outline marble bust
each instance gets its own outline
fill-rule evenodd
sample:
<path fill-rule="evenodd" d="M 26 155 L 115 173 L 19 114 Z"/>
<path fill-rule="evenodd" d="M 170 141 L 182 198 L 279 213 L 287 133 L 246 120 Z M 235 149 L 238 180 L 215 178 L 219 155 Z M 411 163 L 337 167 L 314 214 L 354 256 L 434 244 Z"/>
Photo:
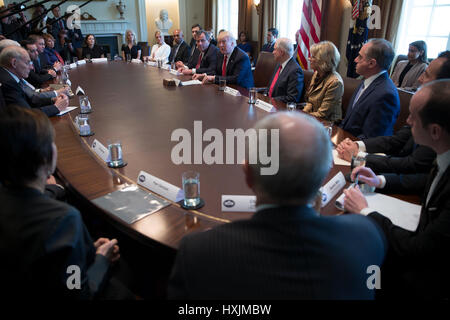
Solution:
<path fill-rule="evenodd" d="M 165 8 L 160 11 L 159 18 L 155 19 L 155 24 L 158 29 L 159 30 L 160 30 L 162 35 L 165 36 L 165 35 L 169 35 L 168 30 L 172 27 L 173 23 L 171 19 L 170 20 L 168 16 L 168 12 Z"/>

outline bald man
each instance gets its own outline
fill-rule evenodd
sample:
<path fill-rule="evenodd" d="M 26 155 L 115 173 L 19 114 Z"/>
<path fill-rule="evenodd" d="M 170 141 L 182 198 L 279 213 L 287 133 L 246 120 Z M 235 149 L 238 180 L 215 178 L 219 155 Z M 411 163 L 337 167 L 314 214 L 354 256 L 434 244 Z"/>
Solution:
<path fill-rule="evenodd" d="M 173 31 L 173 45 L 171 49 L 171 52 L 169 56 L 168 63 L 172 63 L 175 62 L 180 61 L 185 64 L 187 64 L 190 56 L 191 50 L 189 46 L 184 40 L 184 35 L 182 31 L 183 30 L 177 29 Z"/>
<path fill-rule="evenodd" d="M 170 299 L 373 299 L 375 292 L 367 287 L 367 267 L 375 265 L 380 266 L 384 258 L 386 247 L 383 235 L 371 220 L 358 215 L 345 215 L 330 217 L 322 217 L 310 206 L 332 165 L 331 143 L 322 125 L 310 116 L 299 113 L 278 112 L 262 119 L 255 125 L 257 144 L 265 144 L 268 131 L 271 136 L 271 149 L 273 153 L 279 147 L 279 169 L 275 175 L 262 175 L 264 167 L 255 159 L 257 151 L 249 148 L 250 153 L 243 167 L 247 184 L 256 194 L 256 212 L 252 218 L 222 225 L 207 231 L 186 236 L 181 242 L 169 284 L 168 293 Z"/>

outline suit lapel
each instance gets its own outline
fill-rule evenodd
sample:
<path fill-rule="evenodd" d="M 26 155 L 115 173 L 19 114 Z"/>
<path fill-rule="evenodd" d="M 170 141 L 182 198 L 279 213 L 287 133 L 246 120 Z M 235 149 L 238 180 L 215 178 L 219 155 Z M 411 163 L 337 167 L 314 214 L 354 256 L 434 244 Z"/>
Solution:
<path fill-rule="evenodd" d="M 442 191 L 445 190 L 445 187 L 448 182 L 450 178 L 450 166 L 449 166 L 441 177 L 439 181 L 434 189 L 434 191 L 429 200 L 427 206 L 426 204 L 427 209 L 433 202 L 433 201 L 437 199 L 435 198 L 442 195 Z M 428 193 L 430 188 L 433 180 L 437 173 L 437 166 L 433 171 L 432 178 L 428 180 L 427 187 L 427 195 Z M 426 195 L 423 200 L 426 201 Z"/>
<path fill-rule="evenodd" d="M 380 83 L 382 83 L 386 78 L 387 74 L 385 71 L 384 73 L 380 75 L 370 84 L 368 88 L 364 90 L 364 91 L 359 98 L 354 107 L 355 108 L 366 99 L 366 97 L 372 93 Z"/>
<path fill-rule="evenodd" d="M 236 46 L 233 50 L 232 55 L 231 53 L 230 58 L 228 62 L 227 63 L 227 68 L 226 66 L 227 74 L 229 74 L 230 69 L 234 63 L 234 61 L 238 52 L 239 49 Z"/>

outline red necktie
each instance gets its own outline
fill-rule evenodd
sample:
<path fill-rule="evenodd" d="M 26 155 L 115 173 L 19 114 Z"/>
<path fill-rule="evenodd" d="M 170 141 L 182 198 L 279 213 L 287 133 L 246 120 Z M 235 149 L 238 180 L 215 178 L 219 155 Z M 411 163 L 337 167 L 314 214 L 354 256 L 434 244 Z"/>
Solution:
<path fill-rule="evenodd" d="M 227 60 L 227 55 L 224 55 L 224 59 L 222 69 L 222 76 L 226 77 L 224 76 L 226 76 Z"/>
<path fill-rule="evenodd" d="M 276 83 L 278 79 L 280 72 L 282 68 L 282 66 L 280 66 L 277 72 L 274 77 L 269 90 L 269 97 L 272 97 L 273 90 Z"/>
<path fill-rule="evenodd" d="M 204 53 L 200 53 L 198 61 L 195 69 L 198 69 L 200 66 L 202 60 L 203 54 Z"/>
<path fill-rule="evenodd" d="M 64 65 L 64 61 L 62 57 L 60 55 L 55 49 L 54 52 L 59 61 L 62 65 Z"/>

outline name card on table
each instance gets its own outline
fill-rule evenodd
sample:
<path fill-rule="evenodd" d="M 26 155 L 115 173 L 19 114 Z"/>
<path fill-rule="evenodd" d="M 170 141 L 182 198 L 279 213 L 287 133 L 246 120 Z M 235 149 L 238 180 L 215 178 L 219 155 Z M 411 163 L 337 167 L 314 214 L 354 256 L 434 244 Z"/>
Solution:
<path fill-rule="evenodd" d="M 77 67 L 78 66 L 77 63 L 73 63 L 68 66 L 72 69 Z"/>
<path fill-rule="evenodd" d="M 109 157 L 109 153 L 108 148 L 107 148 L 101 143 L 96 139 L 95 138 L 91 146 L 94 151 L 103 161 L 107 162 Z"/>
<path fill-rule="evenodd" d="M 166 65 L 164 63 L 161 67 L 161 69 L 167 70 L 170 71 L 171 70 L 171 66 L 170 65 Z"/>
<path fill-rule="evenodd" d="M 82 59 L 83 60 L 80 60 L 77 62 L 79 66 L 80 65 L 86 64 L 86 60 Z"/>
<path fill-rule="evenodd" d="M 182 74 L 180 73 L 176 70 L 170 70 L 170 73 L 177 76 L 178 76 Z"/>
<path fill-rule="evenodd" d="M 322 203 L 321 207 L 323 207 L 327 205 L 334 196 L 336 196 L 339 191 L 344 187 L 346 183 L 345 178 L 342 172 L 338 172 L 329 182 L 319 189 L 322 193 Z"/>
<path fill-rule="evenodd" d="M 231 195 L 221 195 L 221 206 L 223 212 L 255 212 L 256 208 L 256 196 Z"/>
<path fill-rule="evenodd" d="M 107 58 L 95 58 L 91 59 L 92 63 L 95 63 L 108 62 Z"/>
<path fill-rule="evenodd" d="M 76 95 L 86 95 L 83 89 L 79 86 L 78 86 L 76 90 Z"/>
<path fill-rule="evenodd" d="M 147 65 L 154 67 L 157 67 L 157 63 L 153 61 L 149 61 L 148 60 Z"/>
<path fill-rule="evenodd" d="M 240 96 L 240 92 L 238 90 L 231 88 L 227 86 L 227 88 L 226 86 L 224 92 L 233 96 Z"/>
<path fill-rule="evenodd" d="M 166 198 L 174 202 L 178 202 L 184 198 L 184 194 L 183 190 L 178 187 L 158 178 L 151 175 L 143 171 L 140 171 L 138 177 L 138 184 Z"/>
<path fill-rule="evenodd" d="M 184 86 L 197 85 L 201 85 L 202 83 L 201 81 L 197 80 L 191 80 L 187 81 L 181 82 L 181 85 Z"/>
<path fill-rule="evenodd" d="M 132 58 L 131 63 L 134 63 L 139 64 L 143 62 L 139 59 L 133 59 Z"/>
<path fill-rule="evenodd" d="M 271 104 L 266 102 L 259 99 L 257 99 L 255 103 L 255 106 L 265 111 L 270 112 L 275 112 L 276 110 L 276 108 Z"/>

